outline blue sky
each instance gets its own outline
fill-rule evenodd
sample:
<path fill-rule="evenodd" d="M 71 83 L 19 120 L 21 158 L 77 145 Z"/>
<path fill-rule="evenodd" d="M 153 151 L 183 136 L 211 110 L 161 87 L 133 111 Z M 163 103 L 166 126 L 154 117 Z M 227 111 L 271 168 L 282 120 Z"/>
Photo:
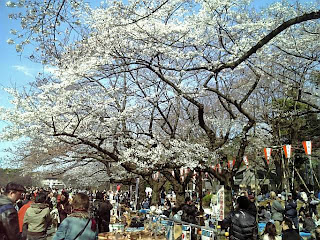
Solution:
<path fill-rule="evenodd" d="M 34 63 L 27 59 L 28 53 L 30 54 L 32 52 L 32 48 L 31 44 L 23 53 L 22 56 L 16 52 L 14 45 L 8 45 L 6 40 L 13 37 L 10 33 L 10 29 L 19 29 L 19 23 L 8 18 L 8 14 L 15 10 L 12 8 L 5 7 L 6 1 L 0 1 L 0 47 L 1 51 L 0 64 L 0 106 L 6 107 L 10 107 L 10 100 L 8 95 L 3 91 L 2 87 L 15 87 L 22 90 L 25 87 L 27 87 L 28 83 L 32 81 L 38 72 L 44 71 L 43 66 L 42 68 L 41 64 Z M 1 166 L 1 159 L 5 154 L 3 150 L 5 148 L 13 145 L 15 143 L 9 142 L 0 142 L 0 168 Z M 255 0 L 255 5 L 259 7 L 266 6 L 271 3 L 277 0 Z M 5 124 L 0 119 L 0 130 Z M 91 3 L 96 4 L 101 2 L 92 0 Z"/>
<path fill-rule="evenodd" d="M 15 87 L 21 89 L 28 84 L 28 82 L 32 81 L 37 72 L 41 71 L 42 67 L 40 64 L 36 64 L 29 61 L 24 55 L 20 56 L 16 51 L 14 45 L 8 45 L 6 41 L 8 38 L 12 37 L 10 33 L 10 29 L 18 29 L 20 25 L 16 22 L 14 22 L 8 18 L 8 14 L 12 12 L 13 8 L 7 8 L 5 5 L 6 1 L 0 1 L 0 47 L 1 51 L 0 64 L 0 106 L 6 107 L 10 107 L 9 97 L 3 89 L 5 87 Z M 13 145 L 15 143 L 9 142 L 0 142 L 0 168 L 1 166 L 1 158 L 6 155 L 3 151 L 4 149 Z M 0 121 L 0 130 L 4 125 L 4 123 Z"/>

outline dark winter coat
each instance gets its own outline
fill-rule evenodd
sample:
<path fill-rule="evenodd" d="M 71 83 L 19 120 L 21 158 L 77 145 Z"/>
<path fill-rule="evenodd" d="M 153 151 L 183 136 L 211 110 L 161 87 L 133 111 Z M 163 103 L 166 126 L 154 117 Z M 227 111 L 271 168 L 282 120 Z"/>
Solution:
<path fill-rule="evenodd" d="M 297 203 L 294 201 L 292 200 L 288 202 L 287 203 L 285 207 L 285 214 L 288 218 L 292 219 L 297 217 Z"/>
<path fill-rule="evenodd" d="M 110 210 L 114 209 L 113 208 L 112 204 L 107 200 L 107 201 L 96 200 L 94 203 L 94 205 L 96 213 L 95 212 L 97 218 L 105 220 L 106 222 L 110 223 Z"/>
<path fill-rule="evenodd" d="M 58 212 L 59 210 L 60 222 L 61 222 L 66 218 L 67 218 L 68 215 L 71 214 L 71 205 L 69 203 L 67 199 L 63 202 L 61 202 L 57 204 Z"/>
<path fill-rule="evenodd" d="M 5 211 L 1 211 L 0 218 L 0 240 L 20 240 L 21 238 L 21 234 L 19 228 L 18 215 L 16 210 L 13 206 L 13 202 L 6 196 L 2 195 L 4 196 L 0 196 L 0 208 L 3 206 L 7 206 Z"/>
<path fill-rule="evenodd" d="M 224 228 L 230 227 L 229 232 L 230 240 L 254 240 L 258 239 L 258 228 L 256 220 L 256 217 L 254 216 L 246 210 L 240 209 L 240 210 L 233 212 L 230 213 L 227 218 L 224 219 L 222 224 Z"/>
<path fill-rule="evenodd" d="M 284 230 L 282 233 L 282 240 L 299 240 L 301 239 L 299 234 L 298 233 L 295 229 L 287 229 L 288 230 Z"/>
<path fill-rule="evenodd" d="M 98 226 L 100 234 L 102 232 L 109 232 L 110 215 L 110 211 L 113 207 L 111 203 L 108 200 L 104 201 L 99 199 L 94 202 L 95 215 L 94 213 Z"/>
<path fill-rule="evenodd" d="M 195 224 L 197 224 L 197 220 L 196 217 L 198 214 L 198 210 L 196 206 L 192 204 L 185 204 L 181 206 L 181 210 L 183 210 L 183 214 L 181 218 L 181 220 L 187 222 Z"/>

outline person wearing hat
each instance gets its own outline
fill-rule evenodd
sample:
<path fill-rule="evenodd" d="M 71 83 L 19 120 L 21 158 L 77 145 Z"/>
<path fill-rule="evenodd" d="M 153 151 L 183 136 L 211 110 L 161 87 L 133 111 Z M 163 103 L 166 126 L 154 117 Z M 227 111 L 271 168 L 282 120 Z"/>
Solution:
<path fill-rule="evenodd" d="M 298 222 L 297 205 L 298 204 L 294 201 L 291 193 L 288 193 L 288 198 L 287 202 L 285 206 L 285 216 L 291 220 L 293 222 L 296 229 L 299 229 Z"/>
<path fill-rule="evenodd" d="M 285 210 L 280 201 L 281 201 L 281 194 L 277 195 L 276 194 L 275 192 L 271 192 L 270 195 L 271 200 L 272 198 L 271 209 L 271 219 L 273 220 L 277 230 L 277 234 L 280 235 L 281 235 L 281 223 L 283 220 L 283 214 Z"/>
<path fill-rule="evenodd" d="M 23 239 L 22 238 L 19 228 L 18 214 L 14 206 L 17 200 L 21 198 L 21 194 L 25 192 L 25 188 L 22 185 L 11 182 L 6 185 L 6 186 L 4 195 L 0 195 L 0 239 L 15 240 Z"/>

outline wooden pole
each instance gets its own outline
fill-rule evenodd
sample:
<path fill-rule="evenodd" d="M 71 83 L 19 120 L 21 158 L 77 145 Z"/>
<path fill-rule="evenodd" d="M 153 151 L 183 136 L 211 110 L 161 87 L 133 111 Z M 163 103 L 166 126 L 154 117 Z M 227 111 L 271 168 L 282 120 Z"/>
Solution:
<path fill-rule="evenodd" d="M 314 189 L 314 182 L 313 173 L 313 169 L 312 164 L 311 155 L 308 156 L 309 158 L 310 171 L 311 175 L 311 184 Z"/>
<path fill-rule="evenodd" d="M 294 169 L 295 171 L 299 177 L 306 189 L 307 189 L 308 193 L 310 193 L 310 191 L 305 183 L 303 179 L 295 167 Z"/>
<path fill-rule="evenodd" d="M 313 175 L 317 183 L 319 189 L 320 189 L 320 185 L 317 177 L 314 171 L 313 170 Z"/>

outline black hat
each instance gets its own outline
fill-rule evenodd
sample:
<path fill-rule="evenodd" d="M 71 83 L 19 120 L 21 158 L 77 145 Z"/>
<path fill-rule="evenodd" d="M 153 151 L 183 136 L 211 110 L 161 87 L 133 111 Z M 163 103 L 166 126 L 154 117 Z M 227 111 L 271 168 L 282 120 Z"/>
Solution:
<path fill-rule="evenodd" d="M 26 192 L 25 188 L 21 185 L 16 183 L 11 182 L 6 185 L 6 189 L 5 192 L 8 193 L 11 191 L 13 191 Z"/>

